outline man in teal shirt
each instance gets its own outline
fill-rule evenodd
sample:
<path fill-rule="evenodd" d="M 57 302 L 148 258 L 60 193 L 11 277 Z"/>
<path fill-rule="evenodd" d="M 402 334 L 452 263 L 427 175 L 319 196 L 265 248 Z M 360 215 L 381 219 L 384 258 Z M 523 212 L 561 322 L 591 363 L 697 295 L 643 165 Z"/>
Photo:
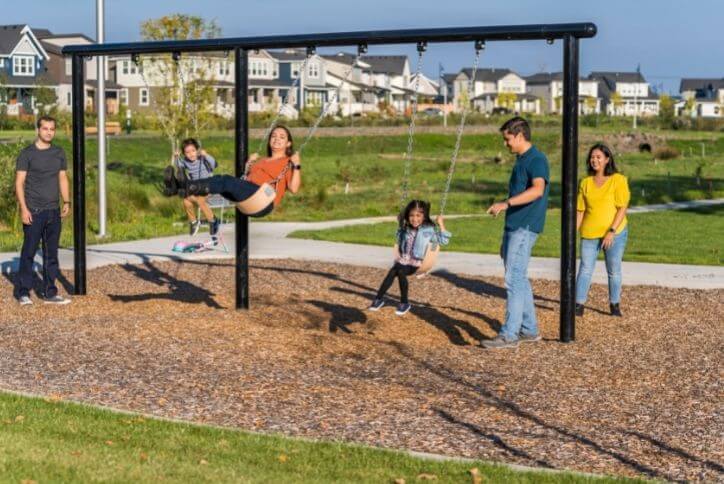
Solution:
<path fill-rule="evenodd" d="M 482 345 L 488 349 L 516 347 L 519 342 L 532 342 L 541 340 L 537 325 L 532 290 L 527 274 L 532 249 L 539 234 L 543 231 L 547 207 L 550 181 L 548 159 L 531 142 L 531 132 L 527 121 L 518 116 L 509 120 L 500 128 L 506 147 L 517 156 L 509 182 L 509 194 L 506 201 L 495 203 L 486 212 L 495 216 L 505 210 L 505 226 L 501 248 L 501 256 L 504 262 L 507 299 L 505 323 L 495 339 L 482 341 Z"/>

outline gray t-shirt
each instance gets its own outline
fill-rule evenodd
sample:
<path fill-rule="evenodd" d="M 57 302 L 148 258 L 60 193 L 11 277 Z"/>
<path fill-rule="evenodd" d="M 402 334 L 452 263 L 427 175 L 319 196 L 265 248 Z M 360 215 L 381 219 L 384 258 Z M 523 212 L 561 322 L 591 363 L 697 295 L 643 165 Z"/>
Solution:
<path fill-rule="evenodd" d="M 188 160 L 185 156 L 177 159 L 177 166 L 180 168 L 185 170 L 189 179 L 194 180 L 204 179 L 213 176 L 213 171 L 217 165 L 216 161 L 212 156 L 208 155 L 204 156 L 200 155 L 195 161 Z"/>
<path fill-rule="evenodd" d="M 21 151 L 16 162 L 16 171 L 26 171 L 27 173 L 24 187 L 26 204 L 30 210 L 58 209 L 59 205 L 59 182 L 58 173 L 63 170 L 67 170 L 67 164 L 64 151 L 59 147 L 52 145 L 47 149 L 41 150 L 33 143 Z"/>

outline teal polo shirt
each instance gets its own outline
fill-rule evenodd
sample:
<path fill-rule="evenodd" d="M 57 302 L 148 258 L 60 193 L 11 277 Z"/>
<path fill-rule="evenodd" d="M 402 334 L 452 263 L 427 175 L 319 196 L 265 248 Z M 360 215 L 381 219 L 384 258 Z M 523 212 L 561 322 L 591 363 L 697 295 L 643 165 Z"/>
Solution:
<path fill-rule="evenodd" d="M 541 233 L 544 227 L 550 184 L 550 173 L 548 161 L 545 155 L 533 146 L 521 155 L 518 155 L 509 180 L 509 198 L 518 195 L 531 187 L 533 178 L 543 178 L 545 182 L 545 189 L 542 197 L 525 205 L 519 205 L 511 207 L 506 210 L 505 223 L 505 230 L 510 231 L 525 228 L 536 233 Z"/>

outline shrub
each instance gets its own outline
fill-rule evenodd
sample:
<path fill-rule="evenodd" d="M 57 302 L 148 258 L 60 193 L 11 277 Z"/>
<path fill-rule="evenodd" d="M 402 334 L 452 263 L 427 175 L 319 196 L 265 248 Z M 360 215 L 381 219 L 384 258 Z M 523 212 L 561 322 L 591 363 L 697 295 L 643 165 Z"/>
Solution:
<path fill-rule="evenodd" d="M 654 153 L 654 158 L 660 160 L 668 160 L 677 158 L 680 156 L 680 152 L 676 148 L 667 146 L 660 148 L 656 149 Z"/>

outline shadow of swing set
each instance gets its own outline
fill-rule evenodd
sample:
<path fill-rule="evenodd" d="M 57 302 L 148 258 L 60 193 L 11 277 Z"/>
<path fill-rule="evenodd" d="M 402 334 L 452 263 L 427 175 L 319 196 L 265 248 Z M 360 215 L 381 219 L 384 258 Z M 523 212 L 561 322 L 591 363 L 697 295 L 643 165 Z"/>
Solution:
<path fill-rule="evenodd" d="M 95 56 L 130 55 L 136 61 L 140 55 L 171 53 L 177 61 L 183 52 L 233 51 L 235 64 L 235 176 L 242 177 L 249 171 L 249 114 L 246 96 L 237 94 L 248 92 L 248 51 L 262 49 L 307 48 L 307 60 L 321 47 L 357 46 L 357 55 L 341 85 L 370 45 L 417 43 L 419 75 L 423 55 L 428 43 L 474 42 L 476 70 L 481 50 L 488 41 L 543 40 L 551 44 L 556 40 L 563 40 L 562 206 L 560 341 L 569 342 L 575 339 L 575 298 L 576 220 L 575 204 L 577 184 L 579 46 L 579 39 L 595 37 L 597 29 L 594 23 L 565 23 L 561 24 L 542 24 L 346 32 L 230 38 L 95 44 L 65 46 L 62 53 L 71 57 L 72 75 L 73 155 L 74 295 L 85 295 L 87 290 L 86 247 L 84 77 L 85 59 Z M 273 183 L 262 186 L 235 211 L 235 305 L 237 309 L 249 309 L 249 214 L 258 212 L 257 207 L 269 205 L 276 195 Z M 403 180 L 402 203 L 407 197 L 415 122 L 417 96 L 414 96 Z M 450 187 L 467 111 L 467 106 L 461 117 L 440 210 L 443 214 Z M 434 266 L 440 247 L 436 245 L 429 248 L 420 272 L 427 273 Z M 298 151 L 302 150 L 311 138 L 333 102 L 328 102 L 323 108 Z M 287 102 L 285 98 L 262 140 L 262 144 L 273 129 Z M 474 74 L 468 87 L 474 82 Z M 333 91 L 333 100 L 338 91 Z"/>

